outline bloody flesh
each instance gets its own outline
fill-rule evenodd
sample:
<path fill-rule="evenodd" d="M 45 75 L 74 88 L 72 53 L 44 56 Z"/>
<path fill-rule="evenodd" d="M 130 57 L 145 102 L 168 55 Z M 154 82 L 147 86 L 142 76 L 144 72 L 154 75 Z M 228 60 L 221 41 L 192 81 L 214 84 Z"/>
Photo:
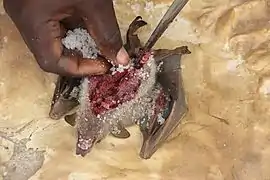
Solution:
<path fill-rule="evenodd" d="M 142 80 L 140 73 L 141 68 L 142 69 L 143 65 L 147 63 L 152 53 L 146 52 L 142 57 L 136 67 L 138 68 L 132 68 L 126 69 L 122 72 L 117 72 L 114 74 L 110 74 L 98 76 L 93 76 L 89 77 L 89 96 L 91 107 L 92 112 L 96 115 L 102 114 L 117 107 L 122 104 L 135 98 L 136 95 Z"/>

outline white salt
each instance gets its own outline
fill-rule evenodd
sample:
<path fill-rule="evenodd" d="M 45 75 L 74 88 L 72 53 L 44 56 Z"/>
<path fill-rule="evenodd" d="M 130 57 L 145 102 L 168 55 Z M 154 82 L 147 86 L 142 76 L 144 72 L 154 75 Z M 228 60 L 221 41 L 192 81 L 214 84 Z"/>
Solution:
<path fill-rule="evenodd" d="M 81 87 L 79 102 L 80 100 L 80 108 L 82 112 L 83 113 L 85 109 L 87 109 L 88 108 L 90 103 L 88 98 L 86 97 L 89 97 L 89 82 L 88 78 L 84 78 L 83 82 L 82 83 L 80 89 Z"/>
<path fill-rule="evenodd" d="M 99 52 L 94 41 L 87 31 L 85 29 L 77 28 L 73 30 L 74 31 L 69 30 L 66 35 L 66 37 L 62 39 L 62 43 L 67 49 L 76 50 L 80 51 L 82 54 L 84 58 L 89 58 L 93 59 L 97 58 L 97 56 Z"/>
<path fill-rule="evenodd" d="M 157 118 L 157 122 L 161 125 L 164 124 L 165 120 L 162 116 L 161 113 L 159 113 Z"/>
<path fill-rule="evenodd" d="M 147 94 L 148 90 L 152 89 L 154 85 L 156 82 L 156 78 L 157 66 L 153 57 L 153 55 L 152 54 L 149 58 L 147 65 L 148 66 L 144 66 L 142 70 L 143 71 L 148 73 L 146 80 L 147 78 L 147 80 L 142 81 L 142 83 L 138 91 L 138 96 L 141 97 L 146 94 Z"/>
<path fill-rule="evenodd" d="M 109 70 L 111 70 L 113 75 L 117 72 L 124 72 L 124 70 L 128 69 L 132 66 L 129 64 L 125 66 L 120 64 L 115 66 L 114 66 Z"/>
<path fill-rule="evenodd" d="M 162 61 L 158 64 L 157 69 L 159 72 L 161 70 L 161 66 L 165 63 Z"/>
<path fill-rule="evenodd" d="M 80 89 L 78 87 L 74 87 L 74 88 L 70 94 L 72 98 L 73 97 L 76 98 L 79 94 L 80 93 Z"/>
<path fill-rule="evenodd" d="M 142 69 L 143 70 L 140 70 L 139 74 L 138 74 L 141 79 L 143 80 L 147 80 L 149 77 L 149 72 L 147 72 Z"/>
<path fill-rule="evenodd" d="M 112 128 L 112 132 L 117 133 L 115 134 L 120 134 L 121 132 L 121 131 L 117 126 L 113 126 Z"/>
<path fill-rule="evenodd" d="M 85 29 L 77 28 L 73 30 L 74 31 L 69 30 L 66 35 L 66 37 L 62 39 L 62 43 L 67 49 L 76 50 L 77 50 L 82 53 L 83 57 L 86 58 L 94 59 L 97 58 L 98 53 L 100 53 L 98 49 L 97 48 L 96 44 L 93 39 L 90 35 Z M 111 68 L 112 74 L 115 74 L 117 72 L 122 72 L 127 69 L 131 68 L 131 65 L 133 64 L 129 64 L 125 66 L 123 65 L 115 65 Z"/>

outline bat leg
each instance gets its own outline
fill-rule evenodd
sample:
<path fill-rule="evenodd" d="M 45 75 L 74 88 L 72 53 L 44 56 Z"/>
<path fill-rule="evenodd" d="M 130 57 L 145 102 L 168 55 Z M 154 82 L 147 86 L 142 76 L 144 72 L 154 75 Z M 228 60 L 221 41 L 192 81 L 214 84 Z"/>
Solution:
<path fill-rule="evenodd" d="M 130 135 L 129 131 L 125 128 L 121 122 L 118 122 L 116 125 L 111 127 L 111 132 L 110 130 L 111 135 L 112 135 L 117 138 L 124 139 L 126 139 L 130 137 Z"/>
<path fill-rule="evenodd" d="M 64 118 L 67 123 L 73 127 L 76 125 L 76 119 L 77 115 L 78 114 L 74 113 L 70 115 L 66 115 Z"/>
<path fill-rule="evenodd" d="M 148 121 L 151 124 L 146 128 L 140 128 L 143 135 L 143 144 L 141 148 L 140 155 L 141 158 L 148 159 L 157 151 L 177 127 L 180 123 L 182 118 L 188 111 L 187 103 L 186 102 L 184 90 L 182 84 L 182 79 L 181 75 L 180 68 L 176 71 L 172 71 L 175 67 L 180 66 L 180 61 L 181 55 L 171 55 L 166 58 L 163 62 L 161 69 L 157 76 L 157 82 L 162 86 L 164 93 L 168 97 L 165 108 L 159 110 L 162 112 L 162 117 L 165 120 L 163 124 L 157 123 L 158 119 L 159 119 L 157 115 Z"/>

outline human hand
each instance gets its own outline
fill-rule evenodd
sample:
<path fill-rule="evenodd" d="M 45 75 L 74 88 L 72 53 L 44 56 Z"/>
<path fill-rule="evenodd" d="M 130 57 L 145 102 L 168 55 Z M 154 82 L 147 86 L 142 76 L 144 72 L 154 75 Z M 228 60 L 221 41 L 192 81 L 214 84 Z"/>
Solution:
<path fill-rule="evenodd" d="M 6 11 L 13 21 L 20 32 L 25 42 L 30 50 L 34 55 L 39 65 L 44 71 L 67 76 L 80 76 L 106 73 L 110 67 L 112 65 L 106 61 L 105 58 L 111 60 L 115 63 L 126 65 L 129 61 L 129 57 L 123 46 L 121 36 L 115 15 L 112 0 L 4 0 L 3 3 Z M 72 53 L 64 54 L 64 48 L 60 40 L 64 37 L 66 30 L 79 25 L 84 25 L 95 41 L 100 51 L 102 56 L 94 60 L 86 59 Z"/>

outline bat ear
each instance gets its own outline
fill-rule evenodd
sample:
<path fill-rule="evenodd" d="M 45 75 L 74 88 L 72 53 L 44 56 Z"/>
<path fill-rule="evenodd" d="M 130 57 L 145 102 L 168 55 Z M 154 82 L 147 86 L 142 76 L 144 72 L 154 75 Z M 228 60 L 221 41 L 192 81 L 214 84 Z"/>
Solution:
<path fill-rule="evenodd" d="M 128 30 L 126 34 L 126 44 L 124 45 L 130 56 L 132 56 L 137 53 L 136 52 L 137 49 L 141 48 L 141 43 L 139 39 L 137 34 L 135 34 L 138 29 L 148 24 L 143 20 L 141 16 L 137 16 L 132 22 L 129 26 Z"/>
<path fill-rule="evenodd" d="M 134 35 L 138 29 L 148 24 L 147 23 L 147 22 L 144 21 L 141 16 L 137 16 L 131 23 L 129 26 L 129 28 L 127 32 L 127 36 L 130 35 Z"/>

